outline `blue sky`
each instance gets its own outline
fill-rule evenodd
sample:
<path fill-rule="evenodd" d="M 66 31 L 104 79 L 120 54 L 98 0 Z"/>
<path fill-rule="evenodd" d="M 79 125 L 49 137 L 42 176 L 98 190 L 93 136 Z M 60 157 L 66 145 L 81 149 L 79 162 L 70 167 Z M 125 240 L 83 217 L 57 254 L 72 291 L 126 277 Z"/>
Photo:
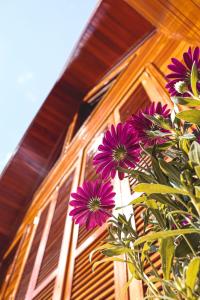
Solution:
<path fill-rule="evenodd" d="M 0 109 L 0 138 L 1 142 L 0 153 L 0 173 L 14 151 L 23 135 L 60 74 L 71 52 L 87 23 L 89 18 L 97 4 L 97 0 L 15 0 L 2 0 L 0 3 Z"/>

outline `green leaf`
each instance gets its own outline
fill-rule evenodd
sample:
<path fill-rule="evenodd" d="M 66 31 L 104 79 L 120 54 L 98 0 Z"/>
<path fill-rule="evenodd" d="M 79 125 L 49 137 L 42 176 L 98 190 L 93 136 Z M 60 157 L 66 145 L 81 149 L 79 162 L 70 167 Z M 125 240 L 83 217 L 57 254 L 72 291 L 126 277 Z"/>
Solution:
<path fill-rule="evenodd" d="M 147 199 L 147 197 L 145 196 L 141 196 L 133 200 L 126 205 L 125 206 L 117 207 L 116 210 L 118 210 L 125 207 L 132 205 L 134 205 L 142 203 L 146 201 Z"/>
<path fill-rule="evenodd" d="M 140 278 L 136 269 L 133 263 L 129 262 L 128 263 L 128 267 L 130 272 L 133 276 L 134 278 L 140 280 Z"/>
<path fill-rule="evenodd" d="M 152 156 L 151 158 L 152 162 L 152 166 L 155 174 L 160 183 L 165 184 L 169 183 L 168 182 L 167 178 L 166 177 L 163 173 L 161 169 L 158 161 Z"/>
<path fill-rule="evenodd" d="M 89 256 L 89 260 L 91 263 L 92 259 L 92 255 L 93 256 L 95 252 L 100 251 L 107 249 L 113 248 L 113 245 L 108 243 L 106 243 L 102 245 L 94 249 L 94 250 L 90 252 Z"/>
<path fill-rule="evenodd" d="M 194 186 L 195 190 L 195 196 L 198 198 L 200 198 L 200 187 L 198 186 Z"/>
<path fill-rule="evenodd" d="M 191 145 L 188 155 L 189 156 L 189 160 L 194 163 L 198 165 L 200 165 L 200 144 L 195 141 L 191 144 Z"/>
<path fill-rule="evenodd" d="M 148 199 L 146 202 L 147 206 L 153 210 L 158 210 L 158 206 L 155 200 L 151 199 Z"/>
<path fill-rule="evenodd" d="M 196 166 L 194 167 L 195 171 L 195 172 L 199 179 L 200 179 L 200 166 Z"/>
<path fill-rule="evenodd" d="M 186 154 L 188 154 L 190 147 L 190 141 L 187 139 L 184 138 L 180 139 L 179 143 L 180 147 L 185 153 Z"/>
<path fill-rule="evenodd" d="M 160 244 L 160 249 L 159 249 L 161 257 L 162 265 L 162 269 L 164 277 L 164 279 L 169 280 L 170 278 L 171 268 L 173 259 L 174 251 L 174 243 L 172 238 L 167 238 L 165 239 L 161 239 Z"/>
<path fill-rule="evenodd" d="M 92 271 L 94 271 L 98 265 L 103 264 L 101 263 L 113 262 L 114 262 L 114 261 L 127 263 L 128 261 L 125 260 L 117 257 L 110 257 L 103 259 L 94 263 L 92 267 Z"/>
<path fill-rule="evenodd" d="M 196 233 L 200 234 L 200 230 L 192 228 L 189 228 L 185 229 L 169 230 L 165 231 L 153 232 L 144 236 L 143 236 L 139 238 L 134 242 L 134 246 L 136 246 L 142 243 L 149 241 L 151 241 L 159 239 L 163 239 L 179 235 L 183 235 L 187 234 Z"/>
<path fill-rule="evenodd" d="M 146 253 L 149 251 L 150 247 L 150 243 L 148 243 L 146 242 L 143 247 L 141 257 L 142 264 L 144 262 L 146 257 Z"/>
<path fill-rule="evenodd" d="M 160 203 L 166 205 L 175 209 L 179 209 L 179 206 L 172 200 L 166 195 L 160 194 L 151 194 L 150 198 L 155 200 Z"/>
<path fill-rule="evenodd" d="M 177 114 L 176 117 L 185 121 L 196 124 L 200 124 L 200 111 L 198 110 L 185 110 L 187 111 L 183 111 Z"/>
<path fill-rule="evenodd" d="M 130 172 L 130 177 L 132 177 L 138 179 L 138 181 L 146 182 L 150 182 L 149 183 L 153 181 L 154 180 L 155 180 L 152 176 L 145 173 L 141 171 L 138 170 L 134 170 Z"/>
<path fill-rule="evenodd" d="M 198 97 L 197 83 L 198 79 L 198 71 L 195 61 L 194 61 L 191 72 L 190 82 L 191 84 L 192 91 L 194 95 L 194 96 Z"/>
<path fill-rule="evenodd" d="M 189 264 L 187 269 L 186 272 L 186 285 L 193 291 L 195 287 L 195 285 L 199 271 L 200 271 L 200 257 L 197 257 L 193 258 Z"/>
<path fill-rule="evenodd" d="M 165 194 L 169 193 L 170 194 L 177 194 L 188 195 L 188 192 L 183 190 L 184 189 L 179 190 L 181 189 L 174 188 L 166 185 L 159 184 L 155 184 L 141 183 L 134 187 L 134 191 L 139 192 L 143 192 L 149 195 L 150 194 L 154 194 L 152 193 L 158 194 L 156 193 L 160 194 L 164 193 Z"/>
<path fill-rule="evenodd" d="M 154 137 L 164 137 L 172 135 L 171 134 L 171 133 L 159 131 L 160 130 L 148 130 L 145 132 L 149 135 L 147 136 Z"/>
<path fill-rule="evenodd" d="M 200 99 L 198 100 L 199 99 L 195 99 L 191 97 L 171 97 L 173 98 L 172 101 L 176 104 L 187 106 L 193 107 L 200 106 Z"/>
<path fill-rule="evenodd" d="M 165 228 L 165 223 L 163 217 L 162 213 L 161 215 L 159 208 L 158 210 L 158 205 L 155 200 L 148 200 L 146 203 L 147 205 L 150 209 L 152 213 L 156 219 L 161 228 L 165 229 L 163 228 Z"/>
<path fill-rule="evenodd" d="M 170 123 L 169 125 L 169 121 L 165 118 L 158 114 L 151 115 L 145 114 L 144 115 L 144 116 L 155 124 L 161 127 L 162 128 L 169 130 L 171 130 L 172 129 Z M 153 131 L 156 132 L 156 131 L 157 130 Z M 160 134 L 162 134 L 161 131 Z"/>
<path fill-rule="evenodd" d="M 159 163 L 161 169 L 168 178 L 172 180 L 177 184 L 180 185 L 180 173 L 172 164 L 168 163 L 163 160 L 162 161 L 160 158 Z"/>
<path fill-rule="evenodd" d="M 104 255 L 109 257 L 121 255 L 127 253 L 131 252 L 130 251 L 130 249 L 125 247 L 113 247 L 113 248 L 102 250 L 102 252 Z"/>
<path fill-rule="evenodd" d="M 171 111 L 171 120 L 173 124 L 176 128 L 179 128 L 180 126 L 180 121 L 176 116 L 179 112 L 179 107 L 175 104 L 174 103 L 174 107 Z"/>
<path fill-rule="evenodd" d="M 188 245 L 188 244 L 185 239 L 182 238 L 182 239 L 176 247 L 175 251 L 175 255 L 176 257 L 181 258 L 188 256 L 186 255 L 191 255 L 191 249 Z M 187 237 L 187 241 L 191 244 L 193 249 L 197 252 L 199 252 L 200 250 L 200 242 L 199 235 L 197 234 L 188 234 Z"/>
<path fill-rule="evenodd" d="M 156 148 L 158 151 L 162 151 L 167 149 L 174 145 L 175 145 L 176 142 L 173 140 L 169 141 L 168 141 L 161 143 L 163 144 L 156 145 Z"/>

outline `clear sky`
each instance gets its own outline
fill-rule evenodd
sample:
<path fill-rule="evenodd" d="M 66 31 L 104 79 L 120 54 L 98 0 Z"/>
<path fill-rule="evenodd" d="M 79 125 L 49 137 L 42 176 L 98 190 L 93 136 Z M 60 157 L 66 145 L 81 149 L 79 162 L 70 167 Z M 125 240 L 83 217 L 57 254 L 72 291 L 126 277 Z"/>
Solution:
<path fill-rule="evenodd" d="M 0 0 L 0 138 L 1 142 L 0 147 L 0 173 L 14 151 L 27 128 L 57 79 L 63 68 L 71 52 L 87 23 L 89 18 L 97 4 L 97 0 Z"/>

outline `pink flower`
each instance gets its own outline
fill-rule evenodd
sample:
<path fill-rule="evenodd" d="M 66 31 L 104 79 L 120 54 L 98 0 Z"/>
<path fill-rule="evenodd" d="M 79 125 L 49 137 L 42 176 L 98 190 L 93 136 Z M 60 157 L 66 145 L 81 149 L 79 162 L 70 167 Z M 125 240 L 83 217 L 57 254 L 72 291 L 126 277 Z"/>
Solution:
<path fill-rule="evenodd" d="M 179 59 L 173 58 L 171 59 L 172 63 L 168 66 L 169 70 L 173 72 L 169 73 L 166 77 L 169 81 L 166 86 L 171 96 L 191 96 L 185 91 L 190 90 L 190 77 L 193 64 L 195 62 L 196 65 L 198 70 L 200 71 L 200 64 L 199 53 L 200 55 L 199 47 L 195 48 L 193 54 L 190 46 L 188 50 L 188 51 L 183 54 L 183 63 L 178 60 Z M 175 88 L 175 86 L 177 82 L 181 82 L 182 87 L 179 92 L 179 89 Z M 198 90 L 200 90 L 200 85 L 198 82 L 197 85 Z"/>
<path fill-rule="evenodd" d="M 170 109 L 168 109 L 167 105 L 162 106 L 160 102 L 156 104 L 153 102 L 150 106 L 146 107 L 144 111 L 140 110 L 137 114 L 132 115 L 130 119 L 127 122 L 130 126 L 132 128 L 133 134 L 137 137 L 138 141 L 144 144 L 145 145 L 150 146 L 156 144 L 161 144 L 166 140 L 162 137 L 154 136 L 150 135 L 150 132 L 157 131 L 157 130 L 164 133 L 170 132 L 168 130 L 160 128 L 159 126 L 155 125 L 152 121 L 148 119 L 145 115 L 149 116 L 153 116 L 156 114 L 166 119 L 169 118 L 170 114 Z"/>
<path fill-rule="evenodd" d="M 112 210 L 115 205 L 113 188 L 110 182 L 104 183 L 96 180 L 93 182 L 84 182 L 82 187 L 78 187 L 76 193 L 71 193 L 72 200 L 68 203 L 75 208 L 70 211 L 70 217 L 71 215 L 77 224 L 81 225 L 85 224 L 88 230 L 93 228 L 97 226 L 101 226 L 111 215 Z"/>
<path fill-rule="evenodd" d="M 97 169 L 97 173 L 101 173 L 103 179 L 107 179 L 110 175 L 112 179 L 115 177 L 117 170 L 118 170 L 118 175 L 120 179 L 124 179 L 124 173 L 118 168 L 126 168 L 130 167 L 135 168 L 135 162 L 139 161 L 139 156 L 141 151 L 137 140 L 131 131 L 128 124 L 119 123 L 116 128 L 113 124 L 110 130 L 107 131 L 104 136 L 102 145 L 98 147 L 99 152 L 94 157 L 93 162 Z"/>

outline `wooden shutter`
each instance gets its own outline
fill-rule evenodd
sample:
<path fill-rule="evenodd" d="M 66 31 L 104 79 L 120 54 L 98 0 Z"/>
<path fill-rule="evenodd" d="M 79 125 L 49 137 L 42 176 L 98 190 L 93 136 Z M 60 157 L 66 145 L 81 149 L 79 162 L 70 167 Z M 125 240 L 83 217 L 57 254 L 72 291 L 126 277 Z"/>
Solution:
<path fill-rule="evenodd" d="M 56 300 L 60 299 L 60 289 L 61 289 L 60 282 L 60 278 L 58 281 L 58 275 L 63 277 L 64 274 L 60 274 L 60 264 L 64 263 L 65 257 L 62 263 L 60 260 L 61 256 L 61 251 L 64 245 L 62 245 L 63 241 L 63 236 L 66 229 L 66 218 L 68 211 L 68 203 L 70 196 L 71 189 L 74 176 L 74 172 L 70 172 L 67 177 L 67 179 L 63 179 L 60 187 L 58 191 L 52 194 L 52 199 L 50 203 L 51 213 L 49 213 L 48 221 L 46 225 L 46 234 L 41 241 L 41 243 L 34 266 L 35 267 L 31 266 L 33 271 L 28 290 L 26 296 L 25 300 L 36 299 L 46 299 L 44 300 L 56 299 Z M 59 288 L 59 293 L 56 292 L 56 288 Z M 65 245 L 66 248 L 69 245 Z"/>
<path fill-rule="evenodd" d="M 71 296 L 70 300 L 92 300 L 97 299 L 95 300 L 115 299 L 115 293 L 114 272 L 114 264 L 111 262 L 104 264 L 97 268 L 95 272 L 92 272 L 92 267 L 89 261 L 89 256 L 90 252 L 98 246 L 102 240 L 106 238 L 107 232 L 100 236 L 100 237 L 78 256 L 76 257 L 75 262 L 74 270 L 73 281 Z M 94 254 L 93 262 L 103 259 L 105 257 L 101 254 L 97 252 L 95 256 Z"/>
<path fill-rule="evenodd" d="M 59 191 L 55 209 L 51 225 L 47 242 L 43 258 L 38 276 L 36 287 L 48 276 L 56 269 L 58 265 L 63 235 L 66 218 L 69 198 L 70 194 L 73 177 L 73 174 L 71 174 L 67 180 L 61 187 Z"/>
<path fill-rule="evenodd" d="M 41 238 L 44 228 L 48 212 L 49 206 L 47 206 L 43 211 L 41 214 L 39 222 L 32 244 L 25 266 L 20 282 L 17 293 L 15 299 L 16 300 L 20 300 L 25 299 L 25 297 L 32 271 L 37 253 Z"/>
<path fill-rule="evenodd" d="M 19 282 L 21 274 L 22 269 L 25 262 L 26 258 L 34 231 L 34 225 L 29 225 L 25 228 L 24 233 L 21 238 L 14 247 L 14 248 L 8 256 L 12 255 L 12 254 L 14 250 L 15 255 L 11 265 L 10 266 L 5 279 L 0 295 L 0 299 L 5 300 L 10 299 L 14 299 L 15 292 Z"/>

